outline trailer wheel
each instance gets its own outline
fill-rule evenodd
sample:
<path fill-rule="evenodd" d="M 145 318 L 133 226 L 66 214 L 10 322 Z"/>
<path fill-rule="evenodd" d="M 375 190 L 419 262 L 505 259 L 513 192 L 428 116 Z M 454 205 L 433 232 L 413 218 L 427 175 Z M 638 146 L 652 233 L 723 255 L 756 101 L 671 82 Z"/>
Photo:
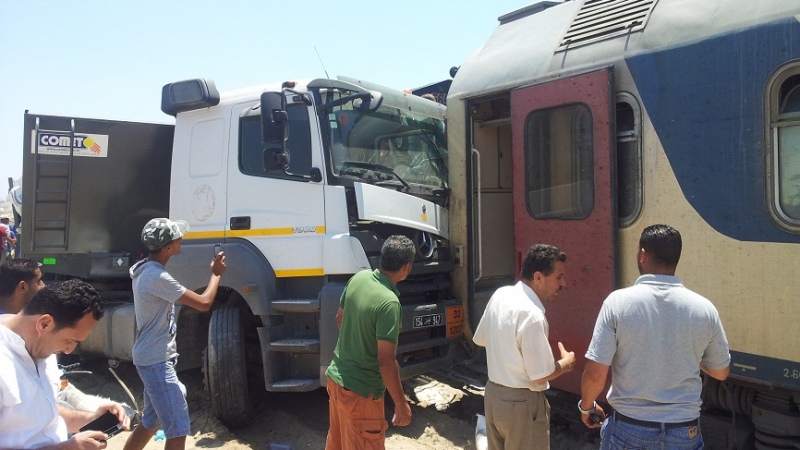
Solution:
<path fill-rule="evenodd" d="M 223 308 L 213 312 L 209 325 L 208 344 L 204 361 L 204 376 L 207 389 L 211 398 L 212 410 L 222 423 L 231 428 L 239 428 L 247 425 L 251 418 L 251 404 L 248 389 L 248 378 L 246 360 L 245 337 L 245 326 L 242 314 L 238 308 Z"/>

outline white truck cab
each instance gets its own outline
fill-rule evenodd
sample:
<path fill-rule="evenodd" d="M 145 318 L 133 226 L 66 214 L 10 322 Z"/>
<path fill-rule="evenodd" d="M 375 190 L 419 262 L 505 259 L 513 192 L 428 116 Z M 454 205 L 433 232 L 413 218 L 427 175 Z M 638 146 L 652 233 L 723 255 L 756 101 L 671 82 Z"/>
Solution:
<path fill-rule="evenodd" d="M 380 247 L 393 234 L 407 235 L 419 247 L 410 277 L 399 284 L 404 319 L 397 352 L 402 376 L 407 377 L 463 360 L 463 303 L 452 295 L 450 274 L 455 264 L 448 239 L 448 181 L 444 106 L 430 100 L 345 78 L 285 82 L 219 94 L 212 80 L 196 79 L 167 84 L 162 91 L 162 111 L 175 117 L 175 126 L 26 115 L 26 187 L 39 193 L 25 198 L 32 216 L 25 222 L 26 256 L 48 262 L 45 273 L 88 279 L 114 299 L 105 319 L 80 349 L 83 354 L 100 354 L 118 360 L 128 360 L 136 328 L 126 269 L 144 254 L 137 232 L 149 218 L 166 215 L 189 222 L 191 231 L 184 237 L 181 253 L 171 259 L 167 269 L 187 288 L 202 292 L 208 279 L 208 265 L 213 255 L 224 250 L 228 267 L 214 305 L 209 314 L 181 307 L 178 324 L 179 369 L 203 367 L 215 414 L 230 427 L 248 423 L 253 390 L 262 383 L 267 391 L 308 391 L 324 385 L 338 334 L 335 318 L 341 292 L 352 274 L 379 266 Z M 59 153 L 46 146 L 45 131 L 67 145 Z M 83 152 L 86 135 L 103 144 L 102 152 Z M 103 219 L 112 207 L 134 212 L 119 220 Z M 89 237 L 98 233 L 108 234 L 105 246 Z M 147 145 L 150 130 L 159 137 L 158 145 Z M 53 195 L 64 201 L 53 208 Z M 96 189 L 107 184 L 115 189 Z"/>

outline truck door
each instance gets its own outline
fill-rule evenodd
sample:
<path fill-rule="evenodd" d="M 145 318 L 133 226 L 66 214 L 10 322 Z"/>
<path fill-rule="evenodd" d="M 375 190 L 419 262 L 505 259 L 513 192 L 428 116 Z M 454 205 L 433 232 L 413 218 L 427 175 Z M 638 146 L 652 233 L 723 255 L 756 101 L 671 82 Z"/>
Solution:
<path fill-rule="evenodd" d="M 291 156 L 288 175 L 279 167 L 264 167 L 263 160 L 265 149 L 270 157 L 276 150 L 262 145 L 260 118 L 256 103 L 243 104 L 233 108 L 231 122 L 239 126 L 231 126 L 231 160 L 229 164 L 228 191 L 228 222 L 226 228 L 226 238 L 244 238 L 255 244 L 265 256 L 278 277 L 314 276 L 323 274 L 322 250 L 325 227 L 323 184 L 301 177 L 309 174 L 310 168 L 322 166 L 316 117 L 308 105 L 301 102 L 289 102 L 286 109 L 289 117 L 290 131 L 286 146 Z"/>
<path fill-rule="evenodd" d="M 554 387 L 572 392 L 579 392 L 585 352 L 590 341 L 597 315 L 603 300 L 614 287 L 616 211 L 612 169 L 614 165 L 611 120 L 613 73 L 606 69 L 516 90 L 511 95 L 513 170 L 514 233 L 517 274 L 526 251 L 532 244 L 541 243 L 555 245 L 567 254 L 567 287 L 555 300 L 544 304 L 549 325 L 549 335 L 554 355 L 558 357 L 557 341 L 563 342 L 567 350 L 574 351 L 578 361 L 576 369 L 552 382 Z"/>

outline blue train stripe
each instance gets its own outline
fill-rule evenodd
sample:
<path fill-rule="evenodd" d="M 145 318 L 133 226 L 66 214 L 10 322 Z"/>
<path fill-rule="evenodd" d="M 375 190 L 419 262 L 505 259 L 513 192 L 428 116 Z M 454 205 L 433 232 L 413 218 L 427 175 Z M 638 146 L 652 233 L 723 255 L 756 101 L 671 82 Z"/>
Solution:
<path fill-rule="evenodd" d="M 644 104 L 686 199 L 715 230 L 736 240 L 800 243 L 800 236 L 781 230 L 769 216 L 766 193 L 764 121 L 763 100 L 767 81 L 774 70 L 789 60 L 800 58 L 800 25 L 794 17 L 753 28 L 745 29 L 681 47 L 632 56 L 626 60 Z"/>
<path fill-rule="evenodd" d="M 748 379 L 761 381 L 771 385 L 782 387 L 796 391 L 800 390 L 800 363 L 741 352 L 731 351 L 731 367 L 730 374 Z"/>

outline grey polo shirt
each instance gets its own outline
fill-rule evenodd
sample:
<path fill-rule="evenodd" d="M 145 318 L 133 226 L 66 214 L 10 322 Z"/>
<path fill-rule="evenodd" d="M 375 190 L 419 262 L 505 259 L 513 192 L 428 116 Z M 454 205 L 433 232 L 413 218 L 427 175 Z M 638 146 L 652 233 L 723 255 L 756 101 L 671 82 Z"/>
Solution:
<path fill-rule="evenodd" d="M 712 369 L 723 369 L 731 363 L 728 344 L 718 312 L 709 300 L 683 286 L 679 277 L 662 275 L 643 275 L 630 287 L 612 292 L 605 301 L 598 316 L 592 340 L 585 356 L 590 360 L 612 367 L 612 385 L 607 397 L 609 403 L 619 412 L 635 419 L 658 422 L 685 422 L 699 417 L 701 402 L 700 395 L 701 391 L 700 364 Z"/>

